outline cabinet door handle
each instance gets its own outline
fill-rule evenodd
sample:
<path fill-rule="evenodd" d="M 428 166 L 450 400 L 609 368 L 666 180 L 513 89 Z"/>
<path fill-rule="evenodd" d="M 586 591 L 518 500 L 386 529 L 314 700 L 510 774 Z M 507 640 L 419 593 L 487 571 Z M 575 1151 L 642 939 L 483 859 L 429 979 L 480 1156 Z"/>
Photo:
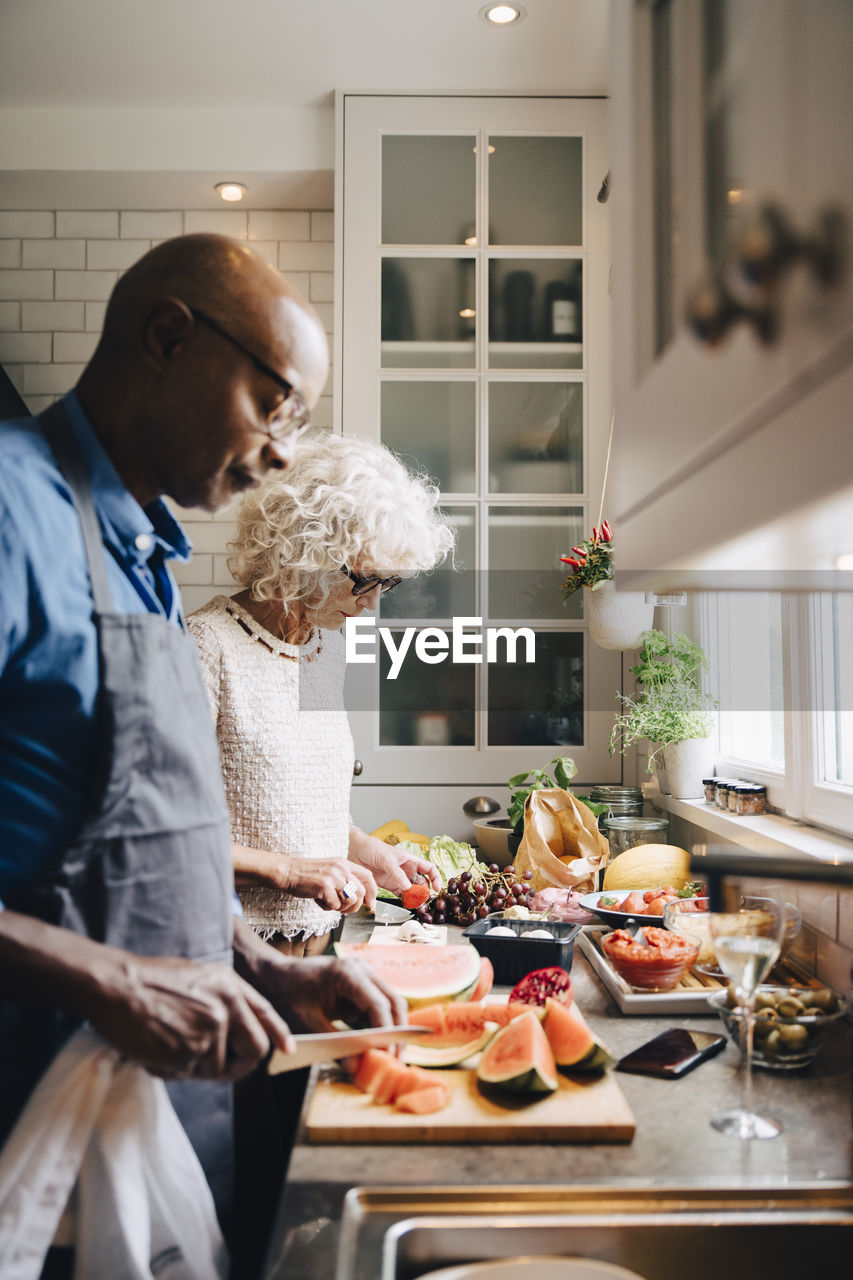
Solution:
<path fill-rule="evenodd" d="M 753 220 L 745 226 L 737 241 L 736 257 L 740 271 L 747 282 L 763 290 L 773 290 L 784 275 L 797 263 L 802 261 L 808 265 L 816 281 L 824 288 L 834 284 L 842 277 L 845 263 L 847 235 L 846 216 L 838 207 L 827 207 L 819 211 L 813 233 L 799 234 L 782 209 L 776 204 L 771 203 L 764 206 Z"/>
<path fill-rule="evenodd" d="M 363 763 L 360 759 L 356 758 L 353 764 L 353 776 L 360 776 L 363 771 Z"/>
<path fill-rule="evenodd" d="M 688 296 L 686 312 L 688 324 L 699 340 L 712 347 L 718 346 L 735 324 L 745 321 L 751 325 L 760 341 L 766 345 L 773 343 L 778 335 L 778 313 L 775 306 L 763 302 L 753 306 L 745 303 L 736 297 L 718 274 L 712 274 L 698 284 Z"/>

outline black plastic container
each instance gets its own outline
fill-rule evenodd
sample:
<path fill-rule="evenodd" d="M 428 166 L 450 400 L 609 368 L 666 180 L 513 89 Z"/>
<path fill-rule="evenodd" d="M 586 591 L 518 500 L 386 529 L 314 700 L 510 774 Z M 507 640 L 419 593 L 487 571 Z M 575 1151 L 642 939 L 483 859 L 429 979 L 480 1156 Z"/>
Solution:
<path fill-rule="evenodd" d="M 504 918 L 496 914 L 465 928 L 463 936 L 473 945 L 480 955 L 489 959 L 494 969 L 495 984 L 512 986 L 533 970 L 558 965 L 567 971 L 571 971 L 575 938 L 582 928 L 581 924 L 547 920 Z M 554 936 L 553 940 L 541 938 L 524 938 L 525 934 L 538 928 L 548 929 Z M 511 928 L 517 937 L 490 936 L 488 931 L 499 925 Z"/>

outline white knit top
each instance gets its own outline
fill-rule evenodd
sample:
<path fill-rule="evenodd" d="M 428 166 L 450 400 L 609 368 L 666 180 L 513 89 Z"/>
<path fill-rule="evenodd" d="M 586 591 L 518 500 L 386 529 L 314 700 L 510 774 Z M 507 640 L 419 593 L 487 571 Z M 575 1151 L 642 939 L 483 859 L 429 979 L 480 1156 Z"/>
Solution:
<path fill-rule="evenodd" d="M 218 595 L 186 620 L 198 648 L 215 722 L 234 842 L 252 848 L 305 858 L 346 858 L 350 826 L 349 801 L 355 752 L 343 703 L 344 643 L 341 633 L 321 630 L 304 646 L 289 645 L 266 630 L 231 598 Z M 266 939 L 279 932 L 290 939 L 302 930 L 308 937 L 327 933 L 340 921 L 339 913 L 324 910 L 311 900 L 292 897 L 275 888 L 259 887 L 237 889 L 247 922 Z"/>

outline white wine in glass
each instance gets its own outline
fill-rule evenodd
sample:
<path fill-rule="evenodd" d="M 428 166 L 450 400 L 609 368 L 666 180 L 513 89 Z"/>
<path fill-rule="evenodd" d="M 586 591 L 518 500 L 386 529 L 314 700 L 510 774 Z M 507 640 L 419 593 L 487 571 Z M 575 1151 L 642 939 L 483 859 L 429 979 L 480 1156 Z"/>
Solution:
<path fill-rule="evenodd" d="M 752 1057 L 755 989 L 763 981 L 780 955 L 785 926 L 785 903 L 772 896 L 743 897 L 733 910 L 710 913 L 710 930 L 718 965 L 730 980 L 741 1011 L 740 1021 L 744 1076 L 743 1105 L 713 1117 L 711 1124 L 721 1132 L 744 1139 L 766 1139 L 776 1137 L 783 1129 L 777 1121 L 755 1114 L 752 1103 Z"/>

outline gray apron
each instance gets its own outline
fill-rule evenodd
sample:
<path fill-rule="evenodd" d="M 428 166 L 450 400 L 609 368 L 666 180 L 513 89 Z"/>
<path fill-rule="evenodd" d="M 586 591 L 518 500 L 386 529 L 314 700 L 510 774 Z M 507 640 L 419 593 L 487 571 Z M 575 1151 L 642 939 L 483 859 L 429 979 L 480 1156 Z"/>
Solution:
<path fill-rule="evenodd" d="M 41 426 L 71 489 L 80 520 L 91 585 L 99 648 L 98 765 L 95 791 L 84 824 L 59 861 L 5 901 L 8 908 L 139 955 L 184 957 L 231 964 L 233 871 L 229 819 L 222 785 L 218 751 L 194 643 L 185 631 L 155 613 L 119 614 L 113 612 L 103 542 L 89 485 L 65 409 L 57 404 L 40 416 Z M 71 1017 L 44 1009 L 0 1004 L 0 1144 L 13 1124 L 36 1082 L 78 1023 Z M 229 1222 L 232 1185 L 232 1086 L 203 1080 L 168 1083 L 171 1099 L 205 1170 L 224 1226 Z"/>

